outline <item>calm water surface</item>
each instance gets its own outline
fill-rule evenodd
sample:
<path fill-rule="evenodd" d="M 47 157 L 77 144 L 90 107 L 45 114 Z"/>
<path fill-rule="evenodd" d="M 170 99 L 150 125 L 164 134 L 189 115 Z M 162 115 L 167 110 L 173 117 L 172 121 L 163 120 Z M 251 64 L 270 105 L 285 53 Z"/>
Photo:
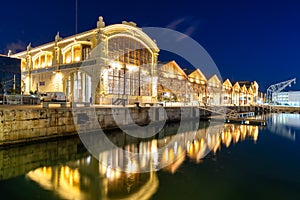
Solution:
<path fill-rule="evenodd" d="M 0 189 L 1 199 L 100 199 L 231 199 L 300 199 L 300 115 L 292 114 L 275 114 L 267 117 L 268 127 L 261 127 L 244 125 L 218 124 L 208 127 L 207 123 L 201 122 L 200 128 L 197 132 L 188 130 L 177 133 L 177 124 L 172 124 L 166 127 L 159 134 L 152 138 L 141 140 L 129 137 L 122 133 L 110 133 L 109 139 L 116 144 L 121 148 L 107 149 L 99 154 L 99 158 L 107 159 L 107 163 L 119 164 L 128 168 L 126 173 L 115 170 L 107 164 L 99 163 L 84 147 L 79 138 L 69 138 L 69 139 L 9 148 L 0 150 Z M 144 157 L 137 160 L 124 158 L 121 149 L 125 149 L 133 152 L 155 152 L 163 145 L 172 144 L 156 157 Z M 134 173 L 150 163 L 171 163 L 168 166 L 156 172 Z"/>

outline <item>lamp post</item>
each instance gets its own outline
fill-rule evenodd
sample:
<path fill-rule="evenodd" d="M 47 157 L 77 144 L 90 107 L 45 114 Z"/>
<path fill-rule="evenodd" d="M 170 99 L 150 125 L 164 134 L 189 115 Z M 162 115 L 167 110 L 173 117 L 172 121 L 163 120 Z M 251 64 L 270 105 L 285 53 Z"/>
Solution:
<path fill-rule="evenodd" d="M 141 70 L 139 65 L 138 67 L 138 96 L 141 96 L 141 81 L 140 83 L 141 75 Z"/>
<path fill-rule="evenodd" d="M 14 73 L 13 80 L 13 89 L 15 92 L 16 86 L 15 82 L 16 84 L 16 78 Z"/>

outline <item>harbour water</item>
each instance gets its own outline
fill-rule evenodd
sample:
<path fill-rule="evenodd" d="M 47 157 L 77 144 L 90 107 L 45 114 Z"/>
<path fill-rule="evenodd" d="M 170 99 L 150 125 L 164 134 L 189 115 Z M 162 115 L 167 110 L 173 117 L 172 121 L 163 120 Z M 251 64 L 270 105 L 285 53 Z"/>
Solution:
<path fill-rule="evenodd" d="M 209 122 L 201 122 L 199 130 L 193 132 L 188 129 L 178 132 L 178 124 L 171 124 L 166 127 L 157 135 L 147 139 L 137 139 L 120 132 L 110 132 L 107 137 L 118 147 L 105 149 L 96 158 L 88 152 L 78 137 L 14 147 L 0 149 L 0 189 L 1 199 L 80 199 L 84 200 L 105 199 L 241 199 L 300 199 L 300 139 L 300 114 L 272 114 L 267 117 L 267 127 L 231 124 L 209 124 Z M 151 152 L 148 156 L 133 158 L 126 158 L 124 150 L 132 152 Z M 149 165 L 153 166 L 154 171 L 148 172 L 142 169 Z M 155 168 L 155 166 L 163 166 L 163 168 Z M 121 171 L 122 167 L 127 172 Z M 191 122 L 187 126 L 192 126 Z"/>

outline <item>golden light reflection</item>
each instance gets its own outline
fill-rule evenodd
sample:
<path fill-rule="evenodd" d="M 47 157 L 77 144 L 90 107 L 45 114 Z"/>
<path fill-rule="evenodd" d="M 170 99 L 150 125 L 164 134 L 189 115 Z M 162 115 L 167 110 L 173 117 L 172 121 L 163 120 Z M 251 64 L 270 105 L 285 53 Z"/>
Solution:
<path fill-rule="evenodd" d="M 67 166 L 63 166 L 61 167 L 42 167 L 30 172 L 27 174 L 27 178 L 28 178 L 38 183 L 39 183 L 39 185 L 45 189 L 54 191 L 58 193 L 62 198 L 67 199 L 85 199 L 85 194 L 81 192 L 80 183 L 80 174 L 77 168 L 73 169 Z"/>
<path fill-rule="evenodd" d="M 90 157 L 84 158 L 70 163 L 70 166 L 49 167 L 43 167 L 27 173 L 27 177 L 36 182 L 45 189 L 54 191 L 65 199 L 90 199 L 88 188 L 92 185 L 100 185 L 100 190 L 96 189 L 102 199 L 148 199 L 157 191 L 159 182 L 155 171 L 161 169 L 173 174 L 177 171 L 184 162 L 187 156 L 196 163 L 200 163 L 205 156 L 210 152 L 216 153 L 223 148 L 228 148 L 232 144 L 248 139 L 252 139 L 255 143 L 258 139 L 259 128 L 256 126 L 227 124 L 206 129 L 201 129 L 197 131 L 189 131 L 174 135 L 169 135 L 162 138 L 143 141 L 138 144 L 134 143 L 123 146 L 125 147 L 107 150 L 99 153 L 99 158 L 100 162 Z M 127 152 L 138 152 L 143 154 L 135 156 L 129 156 Z M 96 184 L 95 181 L 100 182 Z"/>
<path fill-rule="evenodd" d="M 214 128 L 206 130 L 202 129 L 195 132 L 194 131 L 182 133 L 175 136 L 167 136 L 158 140 L 154 139 L 149 141 L 145 141 L 136 146 L 134 145 L 126 146 L 125 149 L 130 152 L 141 152 L 140 158 L 134 157 L 127 158 L 123 151 L 117 150 L 100 153 L 99 157 L 104 163 L 108 163 L 106 169 L 101 169 L 103 175 L 109 167 L 121 169 L 125 169 L 129 173 L 138 173 L 141 171 L 148 171 L 152 169 L 157 169 L 164 168 L 174 174 L 183 161 L 186 156 L 198 163 L 210 152 L 216 153 L 221 150 L 222 146 L 229 148 L 231 144 L 239 142 L 244 140 L 250 137 L 255 143 L 258 139 L 258 126 L 240 125 L 227 124 L 214 127 Z M 113 159 L 115 163 L 111 163 Z M 108 179 L 112 179 L 110 175 Z M 126 161 L 124 166 L 124 160 Z"/>

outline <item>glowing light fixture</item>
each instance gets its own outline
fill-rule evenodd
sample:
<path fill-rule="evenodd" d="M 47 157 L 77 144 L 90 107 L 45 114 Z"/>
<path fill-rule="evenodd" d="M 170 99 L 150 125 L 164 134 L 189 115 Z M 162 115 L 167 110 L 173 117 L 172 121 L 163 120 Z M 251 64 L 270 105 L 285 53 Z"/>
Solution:
<path fill-rule="evenodd" d="M 133 65 L 128 65 L 126 66 L 129 71 L 130 72 L 134 72 L 138 71 L 138 67 Z"/>
<path fill-rule="evenodd" d="M 119 71 L 122 67 L 121 63 L 113 61 L 110 63 L 110 66 L 115 69 L 119 69 Z"/>
<path fill-rule="evenodd" d="M 66 59 L 66 63 L 71 63 L 71 57 L 69 55 Z"/>
<path fill-rule="evenodd" d="M 55 81 L 57 84 L 61 84 L 62 78 L 62 72 L 61 74 L 58 70 L 55 74 Z"/>
<path fill-rule="evenodd" d="M 80 61 L 80 57 L 78 55 L 75 59 L 76 62 Z"/>

